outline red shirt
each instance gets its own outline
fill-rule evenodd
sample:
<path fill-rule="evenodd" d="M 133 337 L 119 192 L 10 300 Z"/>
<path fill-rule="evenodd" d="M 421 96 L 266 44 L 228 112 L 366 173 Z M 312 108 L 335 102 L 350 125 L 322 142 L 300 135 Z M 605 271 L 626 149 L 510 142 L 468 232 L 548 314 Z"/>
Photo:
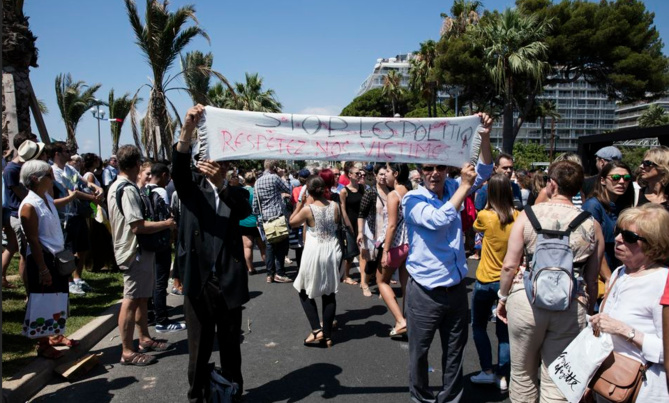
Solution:
<path fill-rule="evenodd" d="M 350 182 L 349 178 L 342 172 L 342 173 L 339 178 L 339 183 L 345 186 L 347 186 Z"/>
<path fill-rule="evenodd" d="M 662 297 L 660 301 L 660 304 L 664 306 L 669 306 L 669 276 L 665 285 L 665 289 Z"/>

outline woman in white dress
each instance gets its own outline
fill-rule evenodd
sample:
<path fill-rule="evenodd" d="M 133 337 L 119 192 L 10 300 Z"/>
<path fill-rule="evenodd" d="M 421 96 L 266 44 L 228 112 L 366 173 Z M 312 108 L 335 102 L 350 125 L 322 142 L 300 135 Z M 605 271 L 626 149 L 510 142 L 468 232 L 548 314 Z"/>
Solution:
<path fill-rule="evenodd" d="M 306 240 L 298 274 L 294 282 L 294 287 L 299 293 L 300 300 L 312 330 L 308 337 L 304 341 L 305 346 L 332 346 L 331 335 L 336 308 L 336 302 L 335 295 L 338 289 L 339 279 L 339 270 L 342 254 L 336 231 L 341 215 L 338 204 L 329 200 L 328 190 L 323 179 L 317 176 L 310 179 L 307 183 L 309 205 L 305 196 L 297 205 L 290 219 L 290 226 L 295 228 L 307 223 Z M 323 325 L 321 329 L 315 298 L 322 296 Z"/>

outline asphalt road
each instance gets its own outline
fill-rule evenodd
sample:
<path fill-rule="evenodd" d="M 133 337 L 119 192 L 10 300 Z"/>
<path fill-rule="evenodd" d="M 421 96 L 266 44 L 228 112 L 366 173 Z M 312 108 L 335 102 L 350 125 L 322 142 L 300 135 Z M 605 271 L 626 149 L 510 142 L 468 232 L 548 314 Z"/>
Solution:
<path fill-rule="evenodd" d="M 328 399 L 339 402 L 410 402 L 408 388 L 408 343 L 387 337 L 394 320 L 373 286 L 374 295 L 370 298 L 363 297 L 359 287 L 342 283 L 337 298 L 337 318 L 340 328 L 333 336 L 335 344 L 331 349 L 308 348 L 301 345 L 310 330 L 293 284 L 266 284 L 263 271 L 249 279 L 251 298 L 243 312 L 243 372 L 245 379 L 245 398 L 247 402 L 314 402 Z M 186 372 L 188 358 L 186 331 L 158 336 L 176 344 L 174 350 L 157 354 L 158 363 L 147 367 L 120 366 L 120 341 L 116 329 L 90 351 L 104 354 L 99 365 L 78 382 L 72 383 L 56 379 L 33 398 L 34 402 L 167 402 L 185 401 L 188 384 Z M 469 378 L 481 371 L 470 328 L 465 354 L 465 389 L 463 402 L 495 402 L 508 401 L 508 394 L 501 394 L 495 385 L 471 385 Z M 441 384 L 440 356 L 441 349 L 436 335 L 430 354 L 430 384 L 437 389 Z M 182 297 L 168 297 L 173 319 L 183 320 Z M 469 260 L 468 290 L 471 294 L 476 262 Z M 493 342 L 494 362 L 496 362 L 496 341 L 494 325 L 489 324 L 488 332 Z M 216 348 L 211 361 L 220 362 Z M 256 251 L 257 269 L 263 269 Z M 294 274 L 296 268 L 292 265 L 287 268 Z"/>

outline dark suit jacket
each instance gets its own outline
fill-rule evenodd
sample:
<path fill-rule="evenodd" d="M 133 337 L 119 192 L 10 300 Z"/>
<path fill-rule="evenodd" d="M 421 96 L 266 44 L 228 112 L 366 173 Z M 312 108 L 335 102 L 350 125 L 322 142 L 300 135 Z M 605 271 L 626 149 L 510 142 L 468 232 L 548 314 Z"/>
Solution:
<path fill-rule="evenodd" d="M 249 192 L 240 187 L 227 187 L 219 193 L 220 201 L 216 211 L 214 190 L 204 176 L 190 170 L 190 154 L 180 153 L 174 148 L 172 176 L 176 191 L 181 202 L 181 212 L 178 230 L 176 258 L 180 278 L 184 287 L 184 294 L 191 298 L 198 298 L 202 292 L 207 281 L 211 277 L 214 266 L 219 277 L 221 291 L 229 310 L 240 306 L 249 300 L 248 276 L 244 258 L 242 238 L 239 229 L 239 220 L 250 215 Z"/>

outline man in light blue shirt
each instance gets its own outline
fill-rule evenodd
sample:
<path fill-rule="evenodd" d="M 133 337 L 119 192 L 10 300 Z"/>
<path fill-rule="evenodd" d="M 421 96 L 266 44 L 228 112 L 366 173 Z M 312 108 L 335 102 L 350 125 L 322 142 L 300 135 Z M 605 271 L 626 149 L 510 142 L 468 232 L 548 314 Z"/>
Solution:
<path fill-rule="evenodd" d="M 471 191 L 479 187 L 491 175 L 493 168 L 489 135 L 493 120 L 488 115 L 479 113 L 483 127 L 479 131 L 481 138 L 481 155 L 476 168 L 470 164 L 465 165 L 458 180 L 446 178 L 446 165 L 424 164 L 421 168 L 425 179 L 424 185 L 406 194 L 402 201 L 402 205 L 409 236 L 409 253 L 406 264 L 410 277 L 406 290 L 406 315 L 408 327 L 410 370 L 410 391 L 412 400 L 416 402 L 458 402 L 462 398 L 463 386 L 463 351 L 467 341 L 468 313 L 467 291 L 463 281 L 467 272 L 460 210 L 464 207 L 464 200 Z M 431 343 L 437 330 L 439 329 L 443 352 L 442 361 L 443 386 L 436 398 L 429 389 L 428 378 L 428 354 Z"/>

